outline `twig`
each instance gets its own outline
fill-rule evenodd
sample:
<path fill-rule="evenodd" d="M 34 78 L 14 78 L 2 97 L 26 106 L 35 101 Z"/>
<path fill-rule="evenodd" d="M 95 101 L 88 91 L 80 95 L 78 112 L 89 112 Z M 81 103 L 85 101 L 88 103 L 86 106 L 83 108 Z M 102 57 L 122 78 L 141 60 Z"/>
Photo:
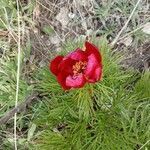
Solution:
<path fill-rule="evenodd" d="M 138 0 L 136 4 L 129 17 L 125 24 L 115 38 L 112 42 L 111 45 L 111 47 L 115 47 L 114 46 L 118 40 L 120 36 L 122 33 L 126 28 L 134 13 L 141 0 Z"/>
<path fill-rule="evenodd" d="M 149 139 L 143 146 L 138 149 L 138 150 L 142 150 L 150 141 Z"/>
<path fill-rule="evenodd" d="M 143 28 L 145 24 L 142 25 L 134 30 L 126 34 L 118 39 L 118 41 L 119 41 L 127 37 L 128 36 L 129 36 L 135 32 Z"/>
<path fill-rule="evenodd" d="M 34 93 L 32 94 L 26 98 L 27 99 L 16 107 L 13 108 L 2 117 L 0 119 L 0 123 L 1 125 L 7 123 L 9 119 L 11 119 L 14 115 L 15 113 L 19 113 L 25 109 L 33 100 L 37 98 L 38 94 L 36 93 Z"/>
<path fill-rule="evenodd" d="M 18 43 L 18 51 L 17 66 L 17 76 L 16 81 L 17 79 L 16 88 L 16 93 L 15 102 L 15 106 L 16 108 L 18 104 L 19 90 L 19 86 L 20 76 L 20 72 L 21 56 L 21 36 L 20 38 L 21 34 L 21 27 L 20 22 L 21 24 L 20 19 L 20 13 L 19 4 L 19 0 L 16 0 L 17 8 L 17 15 L 18 31 L 18 40 L 17 45 Z M 15 111 L 14 118 L 14 146 L 15 150 L 17 150 L 17 144 L 16 129 L 17 118 L 17 114 Z"/>
<path fill-rule="evenodd" d="M 41 3 L 37 0 L 36 2 L 43 7 L 50 12 L 54 14 L 54 12 L 50 9 Z"/>

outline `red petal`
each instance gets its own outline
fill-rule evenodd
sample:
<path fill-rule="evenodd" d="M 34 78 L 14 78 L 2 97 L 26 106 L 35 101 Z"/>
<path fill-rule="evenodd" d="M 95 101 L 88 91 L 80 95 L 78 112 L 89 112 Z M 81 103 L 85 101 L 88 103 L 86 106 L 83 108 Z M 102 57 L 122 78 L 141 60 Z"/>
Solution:
<path fill-rule="evenodd" d="M 84 51 L 79 48 L 74 51 L 68 54 L 66 57 L 70 58 L 77 61 L 83 61 L 87 59 L 87 57 Z"/>
<path fill-rule="evenodd" d="M 100 80 L 101 80 L 102 76 L 102 66 L 100 64 L 100 66 L 96 68 L 94 74 L 95 72 L 95 77 L 97 81 Z"/>
<path fill-rule="evenodd" d="M 99 80 L 101 76 L 102 72 L 102 66 L 97 60 L 97 59 L 94 54 L 92 54 L 88 56 L 88 60 L 86 69 L 85 69 L 84 73 L 88 82 L 95 82 Z"/>
<path fill-rule="evenodd" d="M 66 85 L 74 88 L 78 88 L 83 87 L 86 81 L 84 75 L 82 74 L 77 75 L 79 76 L 74 77 L 69 75 L 66 79 Z"/>
<path fill-rule="evenodd" d="M 55 75 L 57 75 L 59 72 L 59 65 L 64 57 L 62 56 L 57 56 L 57 57 L 53 59 L 50 63 L 50 67 L 49 67 L 51 72 Z"/>
<path fill-rule="evenodd" d="M 102 61 L 102 57 L 100 53 L 98 48 L 94 45 L 86 41 L 85 43 L 86 51 L 84 51 L 88 54 L 86 55 L 94 54 L 96 57 L 99 63 L 100 62 Z"/>
<path fill-rule="evenodd" d="M 68 58 L 64 57 L 63 61 L 61 61 L 60 65 L 59 63 L 59 68 L 61 72 L 66 72 L 69 74 L 67 75 L 72 74 L 73 74 L 73 70 L 72 67 L 76 62 L 77 61 L 70 59 L 72 58 Z"/>
<path fill-rule="evenodd" d="M 93 77 L 92 75 L 89 79 L 86 80 L 90 83 L 94 83 L 98 81 L 102 78 L 102 68 L 101 67 L 97 67 L 94 71 L 93 73 Z"/>
<path fill-rule="evenodd" d="M 59 65 L 59 69 L 60 71 L 57 77 L 58 83 L 62 86 L 64 90 L 68 90 L 72 87 L 67 85 L 66 84 L 66 80 L 67 76 L 72 75 L 73 75 L 73 71 L 72 67 L 76 62 L 76 61 L 70 58 L 64 57 L 64 58 Z"/>
<path fill-rule="evenodd" d="M 66 72 L 62 72 L 58 74 L 57 79 L 58 83 L 61 85 L 64 90 L 68 90 L 72 87 L 67 86 L 66 83 L 66 78 L 68 74 Z"/>
<path fill-rule="evenodd" d="M 88 60 L 86 68 L 84 71 L 84 73 L 87 77 L 92 76 L 93 73 L 97 65 L 99 64 L 94 54 L 90 54 L 92 55 L 88 56 Z"/>

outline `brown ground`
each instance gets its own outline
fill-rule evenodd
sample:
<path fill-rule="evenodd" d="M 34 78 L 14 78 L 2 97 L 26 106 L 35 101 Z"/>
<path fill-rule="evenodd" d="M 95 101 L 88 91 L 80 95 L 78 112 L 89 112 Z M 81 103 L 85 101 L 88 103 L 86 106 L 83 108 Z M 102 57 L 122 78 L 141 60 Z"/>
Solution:
<path fill-rule="evenodd" d="M 63 44 L 69 39 L 76 40 L 81 39 L 85 39 L 86 36 L 96 36 L 100 37 L 105 35 L 110 44 L 125 23 L 127 19 L 134 7 L 133 1 L 129 2 L 116 2 L 105 0 L 83 0 L 82 2 L 73 0 L 66 0 L 62 1 L 58 0 L 39 0 L 34 4 L 33 19 L 34 24 L 29 25 L 28 38 L 29 36 L 32 45 L 32 49 L 30 61 L 35 61 L 41 67 L 48 63 L 49 58 L 61 50 Z M 142 1 L 139 9 L 135 12 L 135 16 L 131 20 L 126 30 L 121 37 L 126 36 L 117 42 L 115 46 L 114 50 L 125 51 L 126 55 L 125 61 L 122 62 L 125 67 L 133 67 L 141 71 L 149 68 L 150 62 L 150 36 L 146 34 L 143 35 L 140 30 L 131 34 L 129 33 L 142 25 L 149 20 L 150 13 L 149 6 L 146 1 Z M 124 7 L 125 7 L 125 11 L 121 11 Z M 122 5 L 126 5 L 123 7 L 122 9 Z"/>

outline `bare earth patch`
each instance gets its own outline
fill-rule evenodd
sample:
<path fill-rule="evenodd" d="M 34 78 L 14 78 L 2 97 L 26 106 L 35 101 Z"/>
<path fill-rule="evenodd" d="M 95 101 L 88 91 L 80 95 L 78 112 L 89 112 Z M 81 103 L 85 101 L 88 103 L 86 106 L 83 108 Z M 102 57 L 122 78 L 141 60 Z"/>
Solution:
<path fill-rule="evenodd" d="M 101 36 L 105 36 L 110 44 L 117 34 L 122 28 L 135 5 L 134 1 L 127 2 L 123 1 L 110 1 L 106 0 L 102 1 L 95 0 L 90 0 L 81 2 L 73 0 L 59 1 L 52 1 L 44 0 L 42 1 L 38 1 L 35 5 L 33 16 L 34 25 L 29 29 L 31 30 L 29 36 L 32 43 L 32 52 L 35 58 L 37 58 L 36 62 L 41 62 L 41 66 L 46 65 L 50 58 L 52 57 L 61 50 L 66 41 L 70 40 L 73 41 L 81 39 L 85 40 L 86 36 L 92 37 L 96 35 L 99 39 Z M 147 64 L 149 60 L 149 46 L 147 46 L 150 40 L 150 36 L 148 30 L 147 30 L 150 12 L 149 11 L 149 5 L 146 0 L 141 2 L 129 24 L 125 31 L 122 35 L 118 41 L 115 46 L 115 50 L 130 52 L 130 60 L 128 55 L 124 65 L 129 67 L 130 66 L 140 70 L 146 67 L 140 67 L 144 65 L 142 64 Z M 141 52 L 140 48 L 147 48 Z M 137 61 L 137 65 L 135 64 Z"/>

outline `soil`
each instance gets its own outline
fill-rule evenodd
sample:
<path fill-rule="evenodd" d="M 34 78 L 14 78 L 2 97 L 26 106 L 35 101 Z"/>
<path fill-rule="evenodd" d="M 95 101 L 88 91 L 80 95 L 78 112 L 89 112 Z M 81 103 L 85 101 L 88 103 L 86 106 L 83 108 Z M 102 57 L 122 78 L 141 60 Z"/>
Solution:
<path fill-rule="evenodd" d="M 114 30 L 107 34 L 107 39 L 110 44 L 112 41 L 125 23 L 127 17 L 119 13 L 119 11 L 111 9 L 110 16 L 105 17 L 104 15 L 101 19 L 95 12 L 95 8 L 107 5 L 107 0 L 103 0 L 101 1 L 97 0 L 95 1 L 91 0 L 80 2 L 72 0 L 63 1 L 57 0 L 47 1 L 49 0 L 42 0 L 37 2 L 33 12 L 33 20 L 35 25 L 30 27 L 29 35 L 32 46 L 31 56 L 34 56 L 35 61 L 37 65 L 41 67 L 47 64 L 49 60 L 53 57 L 60 51 L 63 44 L 69 39 L 84 39 L 88 36 L 96 36 L 100 37 L 113 28 Z M 146 70 L 144 69 L 149 69 L 150 63 L 150 38 L 146 39 L 141 42 L 137 42 L 135 47 L 135 42 L 136 37 L 127 36 L 127 40 L 122 40 L 116 43 L 114 50 L 121 51 L 123 50 L 126 55 L 125 59 L 122 63 L 125 68 L 132 67 L 141 71 Z M 140 17 L 138 18 L 140 19 L 135 21 L 143 23 L 147 14 L 148 16 L 148 11 L 143 12 L 139 12 L 139 16 L 144 14 L 144 18 Z M 132 31 L 133 25 L 129 22 L 129 26 L 126 30 L 127 33 Z M 43 30 L 46 28 L 48 27 L 52 30 L 49 34 Z M 144 6 L 144 3 L 142 8 L 146 8 L 146 1 Z M 129 6 L 131 5 L 129 1 Z"/>

